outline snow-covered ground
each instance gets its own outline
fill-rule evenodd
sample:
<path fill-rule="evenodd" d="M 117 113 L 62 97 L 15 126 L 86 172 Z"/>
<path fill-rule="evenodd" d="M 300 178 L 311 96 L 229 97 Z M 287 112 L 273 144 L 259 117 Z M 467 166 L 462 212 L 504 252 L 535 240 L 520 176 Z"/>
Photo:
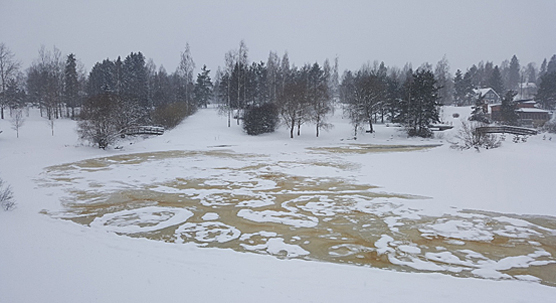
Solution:
<path fill-rule="evenodd" d="M 538 135 L 523 143 L 513 143 L 509 137 L 499 149 L 480 151 L 455 151 L 448 146 L 461 122 L 470 111 L 465 108 L 444 108 L 444 121 L 457 127 L 433 139 L 409 139 L 394 126 L 378 125 L 375 134 L 365 134 L 352 141 L 350 126 L 338 111 L 332 122 L 336 127 L 316 138 L 310 125 L 305 126 L 300 137 L 290 139 L 284 127 L 275 133 L 254 137 L 247 136 L 235 123 L 228 129 L 225 118 L 218 115 L 214 109 L 203 109 L 163 136 L 144 140 L 139 138 L 119 142 L 118 149 L 100 150 L 78 142 L 74 121 L 56 120 L 53 137 L 48 123 L 32 109 L 17 139 L 8 119 L 0 122 L 0 178 L 11 184 L 17 199 L 17 208 L 9 212 L 0 211 L 0 302 L 128 302 L 178 301 L 193 302 L 279 302 L 283 301 L 310 302 L 369 301 L 412 302 L 554 302 L 556 288 L 539 284 L 541 277 L 554 282 L 554 247 L 556 207 L 552 177 L 556 166 L 556 137 Z M 385 256 L 397 269 L 430 273 L 410 273 L 329 262 L 325 259 L 312 258 L 323 262 L 269 256 L 304 257 L 308 252 L 295 239 L 304 239 L 301 230 L 313 227 L 331 216 L 349 216 L 347 212 L 373 215 L 387 228 L 366 246 L 376 255 Z M 83 191 L 89 197 L 80 202 L 89 202 L 106 192 L 140 190 L 146 187 L 160 194 L 194 197 L 204 204 L 195 209 L 176 208 L 175 203 L 161 210 L 150 204 L 95 215 L 89 225 L 58 218 L 82 215 L 67 205 Z M 202 228 L 222 219 L 229 195 L 247 197 L 236 213 L 241 219 L 263 225 L 269 223 L 286 226 L 300 235 L 287 239 L 272 231 L 260 230 L 257 245 L 248 246 L 251 235 L 229 226 L 227 231 L 208 232 Z M 316 187 L 333 181 L 349 182 L 349 188 L 327 188 L 346 197 L 353 186 L 376 198 L 358 194 L 354 203 L 342 208 L 320 190 L 318 200 L 309 200 Z M 506 238 L 516 251 L 504 256 L 482 255 L 467 246 L 488 243 Z M 443 145 L 430 149 L 401 152 L 369 152 L 374 144 L 389 145 Z M 171 241 L 159 241 L 137 235 L 136 231 L 150 231 L 179 224 Z M 287 210 L 276 211 L 265 208 L 281 193 L 297 194 L 298 200 L 282 206 Z M 227 237 L 242 240 L 244 250 L 203 247 L 198 243 L 227 242 Z M 171 183 L 179 178 L 196 180 L 213 191 L 189 191 Z M 309 189 L 279 187 L 277 181 L 262 176 L 274 175 L 306 184 Z M 540 274 L 520 274 L 520 269 L 538 268 Z M 445 239 L 431 247 L 419 242 L 423 240 Z M 408 237 L 408 229 L 419 234 L 416 239 Z M 468 279 L 449 276 L 467 272 Z M 531 240 L 549 238 L 546 244 Z M 194 223 L 195 216 L 202 216 L 201 223 Z M 464 248 L 456 252 L 451 250 L 459 245 Z M 455 111 L 462 118 L 452 118 Z"/>

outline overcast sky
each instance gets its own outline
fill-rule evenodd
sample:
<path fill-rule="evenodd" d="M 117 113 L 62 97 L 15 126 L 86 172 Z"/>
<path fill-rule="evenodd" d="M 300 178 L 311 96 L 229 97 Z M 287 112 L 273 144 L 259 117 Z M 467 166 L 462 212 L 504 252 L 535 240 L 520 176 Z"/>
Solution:
<path fill-rule="evenodd" d="M 277 0 L 273 1 L 253 0 L 230 1 L 92 0 L 0 0 L 0 42 L 4 42 L 15 54 L 25 68 L 38 56 L 38 50 L 42 44 L 51 50 L 54 45 L 65 55 L 73 52 L 89 71 L 95 63 L 107 58 L 113 59 L 140 51 L 148 58 L 152 58 L 157 66 L 163 65 L 168 72 L 173 72 L 179 63 L 180 54 L 188 42 L 198 70 L 205 63 L 211 71 L 224 64 L 224 53 L 238 47 L 240 41 L 244 40 L 249 50 L 249 61 L 266 61 L 271 50 L 281 55 L 287 50 L 291 62 L 299 66 L 305 63 L 323 62 L 328 57 L 331 61 L 338 55 L 341 70 L 357 69 L 367 62 L 384 61 L 386 65 L 402 67 L 408 61 L 416 68 L 426 61 L 434 65 L 446 54 L 453 74 L 457 68 L 464 70 L 482 60 L 498 64 L 516 54 L 523 66 L 532 61 L 539 64 L 556 53 L 556 0 L 447 0 L 407 1 L 395 0 L 331 1 Z"/>

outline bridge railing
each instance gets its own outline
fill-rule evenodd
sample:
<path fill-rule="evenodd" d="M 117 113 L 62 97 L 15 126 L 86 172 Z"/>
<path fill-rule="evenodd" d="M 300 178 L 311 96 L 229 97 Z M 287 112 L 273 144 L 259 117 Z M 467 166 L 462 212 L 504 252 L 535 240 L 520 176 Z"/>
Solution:
<path fill-rule="evenodd" d="M 525 128 L 521 127 L 509 126 L 488 126 L 484 127 L 477 127 L 476 130 L 480 133 L 486 134 L 487 133 L 507 133 L 517 135 L 537 135 L 538 131 L 534 129 Z"/>
<path fill-rule="evenodd" d="M 143 134 L 150 135 L 162 135 L 164 132 L 164 127 L 150 126 L 135 126 L 124 129 L 122 132 L 122 135 L 139 135 Z"/>

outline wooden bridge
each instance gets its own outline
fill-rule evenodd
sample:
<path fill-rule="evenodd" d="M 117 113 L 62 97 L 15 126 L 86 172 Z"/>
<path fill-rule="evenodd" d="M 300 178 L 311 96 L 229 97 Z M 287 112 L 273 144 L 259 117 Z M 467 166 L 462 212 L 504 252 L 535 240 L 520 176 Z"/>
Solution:
<path fill-rule="evenodd" d="M 488 126 L 486 127 L 477 127 L 476 130 L 480 133 L 484 134 L 491 133 L 507 133 L 517 135 L 537 135 L 538 131 L 534 129 L 520 127 L 508 126 Z"/>
<path fill-rule="evenodd" d="M 124 137 L 127 135 L 162 135 L 164 132 L 164 127 L 150 126 L 134 126 L 125 129 L 121 132 L 121 136 Z"/>

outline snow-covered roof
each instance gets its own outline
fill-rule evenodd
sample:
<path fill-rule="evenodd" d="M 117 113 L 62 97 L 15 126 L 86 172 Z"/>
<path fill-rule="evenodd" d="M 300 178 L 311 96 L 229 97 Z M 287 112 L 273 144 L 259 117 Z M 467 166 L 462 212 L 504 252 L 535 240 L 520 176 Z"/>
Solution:
<path fill-rule="evenodd" d="M 497 92 L 496 94 L 496 91 L 491 88 L 479 88 L 481 89 L 476 89 L 472 90 L 477 94 L 480 94 L 484 96 L 485 95 L 489 92 L 491 91 L 497 95 L 499 96 Z"/>

